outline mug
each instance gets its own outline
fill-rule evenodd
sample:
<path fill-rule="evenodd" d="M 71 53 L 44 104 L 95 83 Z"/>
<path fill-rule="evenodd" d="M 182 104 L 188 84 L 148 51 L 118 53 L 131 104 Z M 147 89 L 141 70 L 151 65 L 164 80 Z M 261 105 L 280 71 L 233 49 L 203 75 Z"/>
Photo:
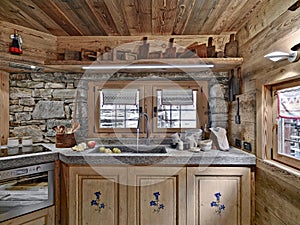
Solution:
<path fill-rule="evenodd" d="M 14 147 L 18 147 L 19 145 L 19 141 L 18 137 L 9 137 L 7 141 L 7 147 L 11 148 Z"/>
<path fill-rule="evenodd" d="M 31 146 L 32 144 L 32 137 L 30 136 L 26 136 L 22 137 L 22 145 L 25 146 Z"/>

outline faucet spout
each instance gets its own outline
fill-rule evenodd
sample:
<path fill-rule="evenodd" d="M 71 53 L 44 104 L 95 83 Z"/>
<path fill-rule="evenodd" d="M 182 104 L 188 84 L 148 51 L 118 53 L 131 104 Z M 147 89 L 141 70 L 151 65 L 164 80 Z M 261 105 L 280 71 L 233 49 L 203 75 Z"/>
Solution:
<path fill-rule="evenodd" d="M 150 143 L 150 131 L 149 118 L 148 114 L 144 112 L 145 113 L 140 113 L 137 126 L 137 133 L 139 133 L 140 129 L 140 121 L 141 117 L 144 117 L 146 121 L 146 144 L 149 145 Z"/>

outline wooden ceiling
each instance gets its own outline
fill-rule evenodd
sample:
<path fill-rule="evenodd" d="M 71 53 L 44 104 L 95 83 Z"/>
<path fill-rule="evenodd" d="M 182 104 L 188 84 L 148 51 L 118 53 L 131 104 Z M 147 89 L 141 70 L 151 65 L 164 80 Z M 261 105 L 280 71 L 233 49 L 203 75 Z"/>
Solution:
<path fill-rule="evenodd" d="M 267 0 L 0 0 L 0 20 L 16 24 L 58 36 L 131 36 L 154 35 L 200 35 L 204 34 L 215 35 L 234 32 L 238 31 L 247 21 L 249 17 L 267 2 Z"/>

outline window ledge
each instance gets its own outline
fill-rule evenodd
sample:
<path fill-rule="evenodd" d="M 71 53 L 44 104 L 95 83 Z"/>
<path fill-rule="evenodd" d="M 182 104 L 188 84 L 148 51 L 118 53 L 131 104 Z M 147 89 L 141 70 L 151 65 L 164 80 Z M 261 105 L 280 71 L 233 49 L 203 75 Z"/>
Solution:
<path fill-rule="evenodd" d="M 265 170 L 273 176 L 283 180 L 288 183 L 294 186 L 299 187 L 300 185 L 300 170 L 290 167 L 281 163 L 277 162 L 273 160 L 267 160 L 257 159 L 257 168 L 264 170 Z"/>

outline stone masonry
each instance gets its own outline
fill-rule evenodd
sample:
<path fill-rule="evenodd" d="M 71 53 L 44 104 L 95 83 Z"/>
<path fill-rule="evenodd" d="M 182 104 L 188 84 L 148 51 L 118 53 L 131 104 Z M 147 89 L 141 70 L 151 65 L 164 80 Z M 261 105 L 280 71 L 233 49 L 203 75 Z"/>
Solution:
<path fill-rule="evenodd" d="M 34 142 L 55 142 L 55 133 L 53 127 L 59 125 L 64 125 L 71 128 L 71 123 L 74 115 L 76 91 L 78 96 L 77 103 L 76 120 L 80 122 L 81 128 L 78 133 L 80 137 L 84 137 L 87 133 L 88 128 L 87 85 L 89 80 L 132 80 L 144 78 L 157 79 L 161 78 L 175 80 L 208 80 L 209 84 L 209 118 L 210 122 L 207 126 L 219 126 L 227 128 L 228 118 L 228 72 L 219 73 L 205 72 L 189 74 L 181 73 L 137 73 L 133 74 L 127 73 L 117 73 L 112 76 L 108 74 L 59 73 L 58 73 L 40 73 L 34 72 L 30 73 L 10 73 L 10 136 L 23 136 L 28 135 L 32 136 Z"/>

